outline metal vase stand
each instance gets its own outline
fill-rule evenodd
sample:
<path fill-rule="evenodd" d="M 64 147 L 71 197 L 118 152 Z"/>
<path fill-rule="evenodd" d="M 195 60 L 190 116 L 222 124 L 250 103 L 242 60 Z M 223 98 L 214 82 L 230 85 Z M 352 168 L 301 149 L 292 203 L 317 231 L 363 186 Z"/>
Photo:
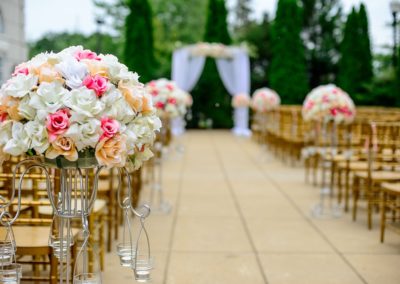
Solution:
<path fill-rule="evenodd" d="M 333 157 L 337 154 L 337 126 L 333 121 L 332 126 L 332 130 L 330 131 L 330 135 L 328 135 L 327 128 L 328 123 L 325 120 L 322 124 L 321 134 L 322 140 L 322 145 L 318 145 L 317 150 L 321 158 L 322 166 L 321 164 L 322 174 L 322 178 L 320 192 L 320 201 L 316 204 L 315 204 L 311 210 L 312 217 L 320 219 L 327 218 L 338 218 L 342 216 L 342 209 L 340 205 L 336 203 L 333 199 L 333 184 L 329 184 L 327 181 L 327 172 L 331 169 L 333 161 Z M 318 139 L 319 134 L 317 129 L 316 134 L 316 139 Z M 328 159 L 329 155 L 331 156 L 331 160 Z M 327 142 L 330 140 L 329 144 Z"/>
<path fill-rule="evenodd" d="M 163 167 L 164 145 L 167 138 L 167 131 L 163 127 L 160 132 L 160 139 L 154 143 L 154 152 L 155 154 L 152 160 L 152 164 L 150 178 L 150 194 L 148 203 L 151 208 L 153 213 L 158 214 L 168 214 L 172 211 L 172 206 L 169 202 L 165 200 L 164 196 L 163 181 Z"/>
<path fill-rule="evenodd" d="M 17 220 L 21 210 L 21 190 L 25 175 L 34 169 L 40 169 L 45 177 L 47 194 L 53 209 L 53 222 L 49 235 L 49 245 L 52 249 L 54 256 L 58 259 L 59 283 L 88 283 L 102 283 L 101 271 L 95 249 L 89 243 L 89 229 L 88 218 L 94 205 L 97 194 L 99 175 L 103 167 L 80 158 L 77 162 L 69 162 L 63 158 L 55 160 L 43 160 L 32 158 L 28 158 L 18 163 L 13 171 L 12 184 L 12 190 L 9 200 L 1 197 L 0 212 L 0 219 L 1 225 L 6 227 L 7 232 L 5 240 L 0 243 L 0 283 L 20 283 L 21 277 L 21 266 L 16 263 L 15 256 L 16 247 L 15 240 L 12 230 L 12 224 Z M 126 245 L 135 251 L 131 256 L 128 267 L 133 270 L 135 279 L 139 282 L 147 282 L 151 280 L 150 273 L 153 267 L 153 260 L 150 254 L 150 246 L 147 232 L 144 226 L 145 219 L 150 215 L 150 208 L 146 205 L 142 206 L 139 211 L 134 210 L 130 174 L 126 168 L 118 168 L 119 180 L 117 192 L 119 205 L 124 212 L 125 220 L 134 216 L 140 220 L 140 233 L 134 238 L 130 238 Z M 81 220 L 83 241 L 80 248 L 72 268 L 71 247 L 75 242 L 72 230 L 72 222 Z M 142 235 L 146 236 L 147 243 L 143 252 L 139 246 L 139 240 Z M 12 216 L 9 209 L 16 198 L 18 202 L 16 213 Z M 55 178 L 53 184 L 50 169 L 56 169 L 60 172 L 59 179 Z M 122 179 L 126 179 L 126 186 L 122 186 Z M 119 256 L 122 252 L 118 251 Z"/>

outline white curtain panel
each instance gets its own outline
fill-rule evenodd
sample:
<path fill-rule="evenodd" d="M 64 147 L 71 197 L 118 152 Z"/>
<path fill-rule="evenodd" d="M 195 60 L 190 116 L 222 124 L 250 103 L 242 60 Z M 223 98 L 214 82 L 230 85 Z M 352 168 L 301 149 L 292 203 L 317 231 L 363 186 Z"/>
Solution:
<path fill-rule="evenodd" d="M 233 53 L 233 57 L 228 59 L 217 59 L 217 69 L 225 87 L 232 96 L 242 93 L 250 94 L 250 63 L 248 55 L 244 50 L 236 48 L 232 49 Z M 249 136 L 251 133 L 249 129 L 249 113 L 248 108 L 236 108 L 234 111 L 234 124 L 233 133 L 242 136 Z"/>
<path fill-rule="evenodd" d="M 172 80 L 175 81 L 180 88 L 189 93 L 194 88 L 198 81 L 202 73 L 204 67 L 205 61 L 205 57 L 195 56 L 191 56 L 190 52 L 190 48 L 182 48 L 177 50 L 173 53 L 172 72 Z"/>

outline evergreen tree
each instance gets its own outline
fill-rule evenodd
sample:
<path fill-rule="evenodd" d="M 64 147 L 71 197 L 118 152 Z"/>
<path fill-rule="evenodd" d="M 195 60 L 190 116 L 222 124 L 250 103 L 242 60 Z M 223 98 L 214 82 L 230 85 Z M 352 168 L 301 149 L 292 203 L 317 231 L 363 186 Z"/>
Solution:
<path fill-rule="evenodd" d="M 371 48 L 370 43 L 368 27 L 368 20 L 364 5 L 361 5 L 359 11 L 355 11 L 354 7 L 348 17 L 345 27 L 343 40 L 341 46 L 341 57 L 339 63 L 339 67 L 338 84 L 353 97 L 358 104 L 363 104 L 368 103 L 368 91 L 373 77 Z"/>
<path fill-rule="evenodd" d="M 137 72 L 141 77 L 141 82 L 147 82 L 153 79 L 154 65 L 155 63 L 153 51 L 153 37 L 152 16 L 152 12 L 148 0 L 129 0 L 128 4 L 129 13 L 126 18 L 125 23 L 125 38 L 124 61 L 130 70 Z"/>
<path fill-rule="evenodd" d="M 369 34 L 369 26 L 367 14 L 364 4 L 361 4 L 358 14 L 359 34 L 359 40 L 360 48 L 359 52 L 358 59 L 360 63 L 360 83 L 364 86 L 360 86 L 360 92 L 364 89 L 366 84 L 370 83 L 373 76 L 371 46 Z"/>
<path fill-rule="evenodd" d="M 214 128 L 230 128 L 232 125 L 232 118 L 231 97 L 224 87 L 219 77 L 219 76 L 214 59 L 207 58 L 203 73 L 196 88 L 192 93 L 194 101 L 193 108 L 194 119 L 189 126 L 193 127 L 197 127 L 200 120 L 207 119 L 212 119 Z M 227 24 L 227 13 L 224 0 L 209 0 L 208 6 L 206 28 L 204 37 L 204 41 L 212 43 L 221 43 L 227 45 L 231 44 L 231 38 L 228 31 Z"/>
<path fill-rule="evenodd" d="M 337 74 L 337 67 L 339 55 L 339 48 L 340 44 L 338 35 L 340 35 L 342 26 L 342 10 L 340 0 L 302 0 L 304 17 L 303 18 L 304 27 L 303 30 L 303 37 L 305 42 L 310 80 L 311 87 L 313 87 L 335 81 Z"/>
<path fill-rule="evenodd" d="M 302 16 L 301 9 L 297 4 L 297 0 L 279 0 L 276 17 L 272 29 L 272 58 L 269 71 L 270 77 L 270 86 L 279 93 L 282 98 L 283 103 L 293 104 L 302 102 L 308 90 L 308 81 L 306 69 L 304 49 L 300 35 L 303 21 Z"/>

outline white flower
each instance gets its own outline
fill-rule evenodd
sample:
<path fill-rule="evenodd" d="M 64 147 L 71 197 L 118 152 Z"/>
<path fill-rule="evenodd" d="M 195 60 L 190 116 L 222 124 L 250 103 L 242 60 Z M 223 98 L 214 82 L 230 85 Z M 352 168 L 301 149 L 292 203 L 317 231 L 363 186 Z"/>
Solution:
<path fill-rule="evenodd" d="M 32 89 L 33 87 L 37 85 L 38 79 L 38 77 L 31 74 L 26 75 L 22 74 L 18 74 L 9 80 L 5 85 L 3 91 L 6 96 L 10 96 L 19 98 L 23 97 L 29 93 Z"/>
<path fill-rule="evenodd" d="M 12 126 L 12 136 L 10 140 L 8 141 L 4 147 L 3 151 L 8 154 L 15 156 L 21 155 L 29 150 L 31 140 L 29 138 L 26 132 L 22 123 L 18 122 L 14 122 Z"/>
<path fill-rule="evenodd" d="M 67 59 L 66 59 L 60 63 L 55 66 L 56 70 L 62 74 L 62 75 L 66 80 L 66 85 L 73 89 L 74 89 L 78 88 L 82 86 L 82 82 L 88 73 L 87 66 L 84 64 L 71 57 Z"/>
<path fill-rule="evenodd" d="M 113 85 L 111 85 L 111 86 L 107 92 L 102 95 L 101 100 L 104 104 L 106 109 L 107 108 L 110 108 L 114 102 L 121 99 L 122 97 L 122 95 L 120 91 Z"/>
<path fill-rule="evenodd" d="M 131 81 L 137 84 L 139 83 L 138 78 L 139 80 L 139 75 L 136 73 L 130 72 L 126 66 L 118 62 L 118 58 L 112 55 L 100 55 L 100 57 L 104 63 L 109 69 L 109 73 L 111 81 L 121 81 L 119 80 L 127 81 Z"/>
<path fill-rule="evenodd" d="M 59 56 L 64 60 L 68 58 L 74 57 L 77 52 L 79 51 L 83 51 L 83 47 L 79 45 L 80 46 L 73 46 L 63 49 L 60 53 L 59 51 Z"/>
<path fill-rule="evenodd" d="M 24 117 L 25 119 L 30 120 L 34 120 L 34 119 L 36 115 L 36 109 L 29 105 L 31 98 L 30 94 L 29 96 L 25 96 L 19 103 L 18 110 L 20 115 Z"/>
<path fill-rule="evenodd" d="M 77 89 L 72 90 L 68 96 L 64 96 L 64 104 L 72 110 L 71 115 L 72 113 L 71 121 L 81 121 L 86 119 L 84 118 L 92 118 L 104 110 L 104 103 L 98 99 L 94 91 L 90 90 L 85 87 L 82 87 Z"/>
<path fill-rule="evenodd" d="M 36 93 L 32 92 L 31 95 L 31 99 L 29 105 L 37 110 L 37 115 L 40 120 L 44 120 L 49 113 L 53 113 L 60 109 L 63 105 L 62 99 L 66 97 L 69 97 L 68 92 L 62 85 L 59 81 L 55 81 L 51 83 L 42 82 L 39 87 Z"/>
<path fill-rule="evenodd" d="M 26 123 L 24 128 L 25 128 L 26 135 L 28 136 L 30 143 L 30 144 L 29 148 L 33 148 L 36 152 L 41 154 L 45 152 L 49 146 L 48 137 L 47 131 L 43 123 L 35 120 Z"/>
<path fill-rule="evenodd" d="M 107 108 L 102 114 L 106 116 L 111 117 L 125 124 L 126 123 L 130 122 L 135 117 L 135 113 L 132 109 L 126 102 L 125 100 L 121 99 L 119 99 L 112 104 L 111 107 Z"/>
<path fill-rule="evenodd" d="M 95 148 L 96 145 L 101 135 L 101 130 L 100 128 L 101 124 L 99 120 L 95 119 L 88 119 L 85 123 L 81 124 L 76 123 L 72 124 L 68 130 L 65 135 L 73 139 L 78 150 L 79 151 L 87 147 Z"/>
<path fill-rule="evenodd" d="M 132 122 L 128 124 L 124 134 L 127 136 L 127 141 L 128 155 L 132 155 L 134 152 L 135 146 L 141 149 L 143 145 L 152 144 L 155 139 L 155 132 L 160 130 L 161 126 L 162 126 L 161 121 L 157 116 L 140 116 L 135 118 Z"/>
<path fill-rule="evenodd" d="M 12 126 L 13 122 L 10 120 L 8 120 L 1 123 L 0 124 L 0 145 L 5 145 L 12 137 Z"/>

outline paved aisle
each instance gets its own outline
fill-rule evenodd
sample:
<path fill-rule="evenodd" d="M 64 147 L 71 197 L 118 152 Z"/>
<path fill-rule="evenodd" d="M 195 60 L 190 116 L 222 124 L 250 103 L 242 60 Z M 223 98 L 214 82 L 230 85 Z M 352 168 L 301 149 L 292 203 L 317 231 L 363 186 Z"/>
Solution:
<path fill-rule="evenodd" d="M 157 263 L 154 273 L 154 284 L 187 284 L 298 283 L 338 283 L 342 284 L 373 283 L 400 283 L 400 236 L 388 232 L 385 245 L 379 243 L 378 228 L 368 231 L 361 211 L 358 223 L 353 223 L 348 214 L 337 220 L 313 220 L 309 218 L 310 207 L 318 201 L 318 190 L 303 182 L 304 171 L 300 168 L 289 168 L 269 155 L 261 155 L 260 149 L 252 141 L 233 137 L 229 132 L 188 132 L 185 138 L 186 151 L 183 157 L 172 156 L 165 163 L 165 188 L 167 199 L 175 206 L 169 216 L 151 216 L 149 231 Z M 118 266 L 118 259 L 113 255 L 108 255 L 104 283 L 132 283 L 132 274 Z"/>

